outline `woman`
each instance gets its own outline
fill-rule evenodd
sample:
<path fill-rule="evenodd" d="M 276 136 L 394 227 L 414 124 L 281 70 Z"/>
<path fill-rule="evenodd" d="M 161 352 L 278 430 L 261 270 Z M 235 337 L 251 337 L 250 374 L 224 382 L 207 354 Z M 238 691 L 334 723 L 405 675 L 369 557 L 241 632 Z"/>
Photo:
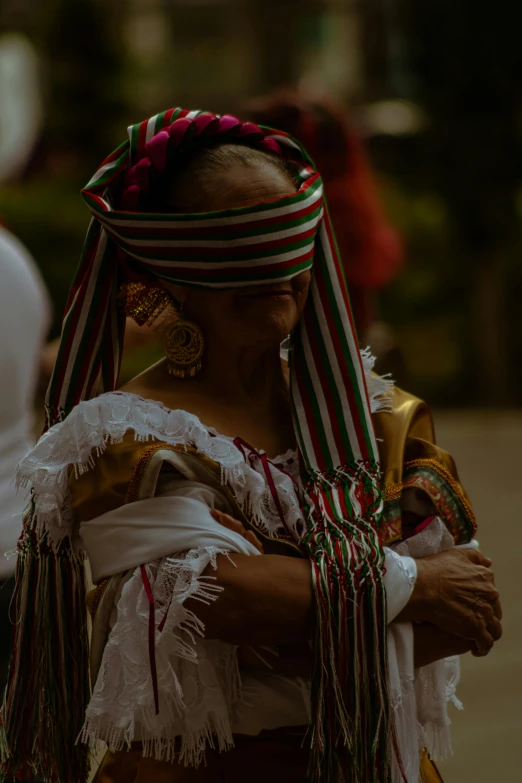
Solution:
<path fill-rule="evenodd" d="M 305 779 L 308 765 L 314 780 L 378 781 L 419 779 L 420 756 L 415 747 L 413 779 L 402 757 L 409 739 L 395 713 L 403 711 L 400 677 L 409 654 L 413 668 L 413 631 L 404 656 L 394 644 L 388 661 L 386 625 L 393 620 L 431 622 L 416 634 L 417 665 L 467 650 L 486 655 L 500 633 L 498 600 L 488 560 L 477 552 L 446 552 L 418 562 L 383 546 L 402 536 L 401 495 L 409 489 L 403 537 L 439 516 L 457 544 L 471 540 L 475 522 L 449 459 L 430 443 L 430 423 L 422 404 L 398 392 L 398 413 L 381 422 L 385 459 L 380 470 L 371 412 L 390 408 L 388 384 L 370 374 L 371 359 L 360 355 L 319 178 L 302 148 L 284 134 L 225 116 L 175 109 L 130 128 L 130 140 L 105 160 L 83 192 L 93 218 L 66 311 L 60 353 L 48 395 L 49 430 L 19 469 L 19 480 L 34 489 L 19 550 L 17 647 L 4 707 L 3 770 L 9 775 L 28 763 L 47 779 L 66 783 L 85 780 L 85 743 L 105 739 L 110 751 L 98 774 L 98 781 Z M 115 393 L 125 313 L 142 323 L 153 321 L 169 302 L 179 312 L 165 335 L 166 359 Z M 97 589 L 88 596 L 93 623 L 90 657 L 92 695 L 89 700 L 82 560 L 86 551 Z M 290 370 L 279 358 L 279 344 L 291 333 Z M 402 465 L 407 450 L 417 449 L 416 458 Z"/>

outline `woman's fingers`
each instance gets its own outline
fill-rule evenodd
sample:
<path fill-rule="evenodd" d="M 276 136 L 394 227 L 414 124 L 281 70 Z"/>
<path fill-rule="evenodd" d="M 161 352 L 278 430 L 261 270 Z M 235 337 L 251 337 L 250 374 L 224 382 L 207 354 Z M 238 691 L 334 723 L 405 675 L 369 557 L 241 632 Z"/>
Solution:
<path fill-rule="evenodd" d="M 494 644 L 494 639 L 487 625 L 487 623 L 484 617 L 480 617 L 477 624 L 479 631 L 475 638 L 472 653 L 475 657 L 482 657 L 487 655 L 491 650 Z"/>
<path fill-rule="evenodd" d="M 219 524 L 244 537 L 246 532 L 242 523 L 227 513 L 215 509 L 211 509 L 210 514 Z"/>
<path fill-rule="evenodd" d="M 247 540 L 262 554 L 264 553 L 264 549 L 262 544 L 253 531 L 246 531 L 245 536 L 246 540 Z"/>
<path fill-rule="evenodd" d="M 427 612 L 425 618 L 421 616 L 420 620 L 430 620 L 442 629 L 472 641 L 475 655 L 486 655 L 502 634 L 501 620 L 502 612 L 493 573 L 489 566 L 491 561 L 477 550 L 451 550 L 445 553 L 425 558 L 418 562 L 418 573 L 417 578 L 420 582 L 418 595 L 425 600 Z"/>
<path fill-rule="evenodd" d="M 494 645 L 494 641 L 492 637 L 486 632 L 479 640 L 475 642 L 474 646 L 471 652 L 474 657 L 484 657 L 489 654 Z"/>
<path fill-rule="evenodd" d="M 497 593 L 497 597 L 492 601 L 492 608 L 495 616 L 499 621 L 501 620 L 503 615 L 502 608 L 498 594 Z"/>
<path fill-rule="evenodd" d="M 499 593 L 492 582 L 488 587 L 490 589 L 484 589 L 482 597 L 484 602 L 491 617 L 491 621 L 494 622 L 495 627 L 501 627 L 500 622 L 502 618 L 502 608 Z"/>
<path fill-rule="evenodd" d="M 500 622 L 495 615 L 492 607 L 489 603 L 484 609 L 484 614 L 483 614 L 487 629 L 494 641 L 498 641 L 502 635 L 502 627 Z"/>
<path fill-rule="evenodd" d="M 468 559 L 471 562 L 477 565 L 483 566 L 490 569 L 493 561 L 486 557 L 480 550 L 471 548 L 466 548 L 464 549 L 453 550 L 457 552 Z"/>
<path fill-rule="evenodd" d="M 415 625 L 413 630 L 414 634 L 414 654 L 415 668 L 425 666 L 435 661 L 454 656 L 464 654 L 474 649 L 474 642 L 450 633 L 428 623 L 421 623 Z"/>
<path fill-rule="evenodd" d="M 482 599 L 477 599 L 474 603 L 473 607 L 470 612 L 469 618 L 463 617 L 463 621 L 460 627 L 460 633 L 466 637 L 472 639 L 474 643 L 474 654 L 482 656 L 487 655 L 494 643 L 500 639 L 502 635 L 502 627 L 500 621 L 496 616 L 492 605 Z"/>
<path fill-rule="evenodd" d="M 502 618 L 502 610 L 499 593 L 492 579 L 488 584 L 484 584 L 481 589 L 477 594 L 484 601 L 490 606 L 494 616 L 500 621 Z"/>
<path fill-rule="evenodd" d="M 247 531 L 241 521 L 238 520 L 226 513 L 215 509 L 211 509 L 210 513 L 213 518 L 220 524 L 234 532 L 242 536 L 258 550 L 262 555 L 264 552 L 263 546 L 253 531 Z"/>
<path fill-rule="evenodd" d="M 492 636 L 495 642 L 499 640 L 502 636 L 502 626 L 500 622 L 494 617 L 489 627 Z"/>

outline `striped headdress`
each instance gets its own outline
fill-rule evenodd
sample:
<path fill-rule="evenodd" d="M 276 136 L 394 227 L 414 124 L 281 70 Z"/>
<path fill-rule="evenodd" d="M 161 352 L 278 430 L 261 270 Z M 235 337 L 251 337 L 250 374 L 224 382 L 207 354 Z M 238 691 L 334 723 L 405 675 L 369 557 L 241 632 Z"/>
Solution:
<path fill-rule="evenodd" d="M 296 436 L 301 456 L 307 530 L 300 545 L 311 562 L 313 586 L 316 597 L 311 739 L 312 755 L 311 778 L 326 783 L 339 781 L 385 783 L 390 779 L 389 709 L 386 680 L 386 617 L 383 578 L 384 554 L 377 535 L 381 507 L 377 451 L 363 369 L 337 249 L 323 196 L 321 177 L 300 145 L 286 134 L 231 117 L 173 108 L 129 129 L 130 138 L 104 161 L 82 193 L 92 218 L 65 312 L 60 352 L 47 397 L 48 425 L 61 420 L 82 400 L 117 388 L 125 319 L 117 307 L 117 293 L 129 264 L 147 276 L 190 286 L 217 289 L 266 284 L 289 279 L 313 267 L 311 287 L 305 310 L 290 340 L 291 398 Z M 300 186 L 295 193 L 277 200 L 213 213 L 187 214 L 153 214 L 142 211 L 143 200 L 154 190 L 163 172 L 205 145 L 221 142 L 248 145 L 284 158 Z M 67 778 L 62 770 L 55 780 L 80 780 L 79 775 Z"/>

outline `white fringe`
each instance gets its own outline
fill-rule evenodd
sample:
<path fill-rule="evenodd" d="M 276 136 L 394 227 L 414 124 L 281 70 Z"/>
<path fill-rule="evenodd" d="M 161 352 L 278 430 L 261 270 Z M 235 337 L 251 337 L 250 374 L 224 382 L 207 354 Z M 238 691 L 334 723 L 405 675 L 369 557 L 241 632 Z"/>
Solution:
<path fill-rule="evenodd" d="M 263 532 L 274 535 L 283 532 L 280 518 L 265 477 L 246 462 L 230 438 L 218 434 L 214 435 L 193 415 L 181 410 L 171 411 L 160 403 L 123 392 L 111 392 L 77 405 L 64 422 L 54 425 L 40 440 L 35 447 L 18 465 L 15 476 L 18 487 L 32 487 L 36 516 L 36 532 L 42 536 L 49 535 L 51 545 L 56 545 L 66 536 L 73 537 L 73 524 L 68 489 L 69 472 L 72 468 L 78 476 L 93 468 L 96 459 L 102 455 L 109 444 L 121 443 L 127 432 L 132 431 L 136 441 L 156 440 L 175 447 L 191 446 L 220 465 L 222 483 L 231 487 L 239 504 L 253 519 Z M 272 473 L 284 512 L 287 525 L 297 530 L 302 523 L 303 517 L 292 479 L 282 471 L 274 469 Z M 76 548 L 81 542 L 75 541 Z"/>
<path fill-rule="evenodd" d="M 128 431 L 133 431 L 135 440 L 141 442 L 157 440 L 173 446 L 186 448 L 189 444 L 221 466 L 221 483 L 230 485 L 239 504 L 265 534 L 274 535 L 284 533 L 278 511 L 264 476 L 245 461 L 231 439 L 208 430 L 197 417 L 183 410 L 170 410 L 161 403 L 124 392 L 109 392 L 77 405 L 64 421 L 55 425 L 43 435 L 34 448 L 18 465 L 15 475 L 17 488 L 31 487 L 35 504 L 36 532 L 41 536 L 48 534 L 50 546 L 56 546 L 66 535 L 72 538 L 77 554 L 81 551 L 80 542 L 74 539 L 67 480 L 71 467 L 77 477 L 92 469 L 109 444 L 120 444 Z M 361 353 L 372 413 L 390 411 L 394 384 L 388 376 L 380 377 L 373 373 L 375 358 L 366 347 Z M 287 525 L 298 538 L 303 519 L 302 513 L 291 478 L 278 470 L 272 470 Z"/>
<path fill-rule="evenodd" d="M 208 603 L 216 599 L 222 589 L 200 574 L 210 562 L 215 568 L 217 554 L 228 554 L 209 547 L 191 551 L 183 558 L 164 558 L 147 566 L 155 598 L 156 629 L 168 608 L 167 618 L 163 630 L 155 634 L 155 647 L 160 711 L 156 716 L 149 658 L 147 627 L 149 607 L 138 568 L 124 586 L 118 604 L 118 616 L 105 648 L 99 674 L 78 741 L 94 746 L 102 740 L 113 753 L 130 748 L 132 740 L 139 739 L 143 745 L 143 755 L 162 761 L 177 762 L 196 767 L 202 762 L 207 747 L 216 748 L 221 752 L 233 747 L 232 716 L 241 698 L 241 683 L 236 648 L 222 642 L 197 642 L 204 637 L 204 625 L 193 612 L 183 606 L 188 597 Z M 199 654 L 204 654 L 204 672 Z M 200 697 L 194 705 L 194 691 Z"/>
<path fill-rule="evenodd" d="M 379 376 L 373 372 L 376 359 L 368 346 L 360 351 L 370 403 L 371 413 L 386 412 L 391 412 L 393 393 L 395 384 L 390 374 Z"/>

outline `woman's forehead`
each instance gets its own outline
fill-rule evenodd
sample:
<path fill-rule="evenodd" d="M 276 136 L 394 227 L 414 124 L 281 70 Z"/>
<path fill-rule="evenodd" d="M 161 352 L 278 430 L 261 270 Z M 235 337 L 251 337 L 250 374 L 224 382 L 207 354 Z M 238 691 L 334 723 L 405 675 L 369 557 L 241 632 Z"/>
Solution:
<path fill-rule="evenodd" d="M 210 202 L 207 207 L 210 210 L 239 208 L 249 206 L 259 202 L 274 200 L 295 193 L 295 186 L 285 174 L 270 164 L 261 164 L 253 166 L 242 165 L 238 163 L 216 174 L 206 188 L 206 199 Z"/>

